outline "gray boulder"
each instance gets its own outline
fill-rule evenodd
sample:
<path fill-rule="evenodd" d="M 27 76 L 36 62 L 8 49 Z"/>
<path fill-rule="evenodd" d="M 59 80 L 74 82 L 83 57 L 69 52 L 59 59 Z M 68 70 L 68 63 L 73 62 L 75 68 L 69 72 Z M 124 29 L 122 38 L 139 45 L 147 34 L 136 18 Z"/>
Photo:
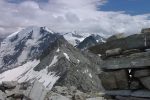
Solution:
<path fill-rule="evenodd" d="M 42 85 L 42 83 L 37 82 L 39 81 L 35 81 L 33 86 L 32 89 L 31 89 L 28 97 L 32 99 L 33 100 L 44 100 L 45 96 L 46 96 L 47 92 L 46 88 Z"/>
<path fill-rule="evenodd" d="M 110 50 L 106 50 L 106 56 L 109 56 L 107 57 L 112 56 L 120 55 L 122 50 L 120 49 L 122 48 L 117 48 Z"/>
<path fill-rule="evenodd" d="M 99 74 L 99 77 L 101 80 L 103 87 L 107 90 L 122 89 L 128 89 L 128 78 L 127 71 L 125 70 L 115 70 L 117 71 L 105 72 L 101 72 L 103 73 Z"/>

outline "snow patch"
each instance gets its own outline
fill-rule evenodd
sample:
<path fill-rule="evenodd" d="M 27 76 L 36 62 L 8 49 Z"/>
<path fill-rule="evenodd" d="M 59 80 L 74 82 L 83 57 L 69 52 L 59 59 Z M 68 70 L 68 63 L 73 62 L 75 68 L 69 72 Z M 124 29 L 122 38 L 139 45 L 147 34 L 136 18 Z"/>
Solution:
<path fill-rule="evenodd" d="M 84 70 L 83 74 L 84 73 L 88 73 L 88 69 Z"/>
<path fill-rule="evenodd" d="M 70 62 L 70 59 L 67 53 L 63 53 L 67 60 L 68 59 Z"/>
<path fill-rule="evenodd" d="M 81 60 L 77 59 L 77 63 L 80 63 L 80 61 Z"/>
<path fill-rule="evenodd" d="M 37 80 L 42 83 L 43 83 L 43 84 L 49 91 L 52 88 L 55 83 L 59 78 L 59 76 L 55 76 L 55 73 L 53 72 L 49 72 L 48 74 L 48 68 L 55 63 L 56 63 L 56 58 L 57 58 L 55 55 L 54 59 L 53 59 L 51 64 L 44 69 L 39 71 L 35 71 L 34 68 L 35 67 L 41 62 L 38 60 L 31 61 L 26 63 L 26 64 L 23 65 L 18 67 L 11 70 L 9 70 L 1 74 L 0 75 L 0 82 L 5 81 L 17 81 L 21 83 L 22 82 L 29 81 L 33 82 L 31 81 Z"/>
<path fill-rule="evenodd" d="M 92 74 L 90 73 L 89 72 L 89 77 L 93 78 L 92 77 Z"/>
<path fill-rule="evenodd" d="M 51 66 L 55 64 L 58 60 L 57 57 L 59 56 L 54 56 L 54 57 L 50 65 L 48 66 Z"/>
<path fill-rule="evenodd" d="M 60 51 L 59 47 L 56 51 L 56 52 L 60 52 Z"/>
<path fill-rule="evenodd" d="M 19 76 L 31 67 L 34 67 L 38 65 L 40 61 L 36 60 L 32 61 L 30 61 L 23 65 L 18 67 L 11 70 L 6 71 L 1 74 L 0 75 L 0 82 L 5 81 L 17 81 Z"/>

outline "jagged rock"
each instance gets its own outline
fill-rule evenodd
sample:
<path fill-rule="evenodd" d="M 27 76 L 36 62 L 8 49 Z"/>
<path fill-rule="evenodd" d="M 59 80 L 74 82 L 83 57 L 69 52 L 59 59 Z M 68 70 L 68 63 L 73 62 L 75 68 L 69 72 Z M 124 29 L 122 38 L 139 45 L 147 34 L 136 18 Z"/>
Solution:
<path fill-rule="evenodd" d="M 145 86 L 144 87 L 150 90 L 150 76 L 146 76 L 148 77 L 144 77 L 140 78 L 141 83 Z"/>
<path fill-rule="evenodd" d="M 121 89 L 128 89 L 128 78 L 127 71 L 125 70 L 117 70 L 115 71 L 107 72 L 103 72 L 100 74 L 99 75 L 100 78 L 103 86 L 106 90 Z"/>
<path fill-rule="evenodd" d="M 137 69 L 139 70 L 134 70 L 133 75 L 135 77 L 139 77 L 137 78 L 141 77 L 150 76 L 150 69 Z"/>
<path fill-rule="evenodd" d="M 110 50 L 106 50 L 106 56 L 109 56 L 107 57 L 111 56 L 115 56 L 121 54 L 121 50 L 122 52 L 121 48 L 117 48 Z"/>
<path fill-rule="evenodd" d="M 5 87 L 7 89 L 11 89 L 16 87 L 18 83 L 17 81 L 3 81 L 2 83 L 3 87 Z"/>

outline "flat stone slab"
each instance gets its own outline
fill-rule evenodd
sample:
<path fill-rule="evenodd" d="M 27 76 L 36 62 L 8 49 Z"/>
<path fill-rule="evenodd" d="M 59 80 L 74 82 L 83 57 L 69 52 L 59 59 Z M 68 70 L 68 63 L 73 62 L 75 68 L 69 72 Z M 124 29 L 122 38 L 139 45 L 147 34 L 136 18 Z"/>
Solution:
<path fill-rule="evenodd" d="M 106 91 L 105 93 L 106 95 L 117 96 L 129 96 L 143 98 L 150 98 L 150 91 L 146 90 L 139 90 L 135 91 L 127 90 L 114 90 L 112 91 Z"/>
<path fill-rule="evenodd" d="M 100 67 L 103 69 L 123 69 L 130 68 L 128 69 L 137 68 L 150 68 L 149 65 L 150 67 L 150 52 L 140 52 L 142 53 L 138 53 L 132 54 L 128 56 L 124 56 L 116 58 L 108 58 L 108 59 L 103 61 Z"/>
<path fill-rule="evenodd" d="M 117 48 L 121 48 L 123 51 L 133 49 L 146 49 L 150 47 L 150 33 L 145 33 L 141 34 L 137 34 L 131 35 L 125 38 L 122 38 L 111 41 L 105 42 L 107 43 L 100 44 L 90 48 L 88 49 L 94 53 L 99 54 L 106 54 L 104 53 L 108 50 L 111 50 Z"/>

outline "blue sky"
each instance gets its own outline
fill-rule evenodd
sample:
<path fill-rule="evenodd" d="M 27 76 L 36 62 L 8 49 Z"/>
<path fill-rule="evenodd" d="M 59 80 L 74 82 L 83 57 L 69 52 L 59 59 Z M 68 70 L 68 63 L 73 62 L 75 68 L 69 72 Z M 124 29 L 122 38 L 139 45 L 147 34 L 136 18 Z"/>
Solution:
<path fill-rule="evenodd" d="M 150 26 L 150 0 L 0 0 L 0 35 L 3 34 L 9 34 L 14 32 L 19 29 L 21 29 L 25 27 L 36 25 L 37 26 L 46 26 L 52 30 L 58 32 L 67 32 L 76 31 L 80 32 L 97 33 L 102 33 L 108 35 L 110 35 L 118 33 L 124 33 L 129 34 L 138 33 L 140 32 L 142 28 L 149 28 Z"/>
<path fill-rule="evenodd" d="M 135 15 L 139 14 L 143 14 L 150 13 L 150 0 L 108 0 L 108 2 L 99 8 L 104 11 L 125 11 L 125 13 Z"/>

